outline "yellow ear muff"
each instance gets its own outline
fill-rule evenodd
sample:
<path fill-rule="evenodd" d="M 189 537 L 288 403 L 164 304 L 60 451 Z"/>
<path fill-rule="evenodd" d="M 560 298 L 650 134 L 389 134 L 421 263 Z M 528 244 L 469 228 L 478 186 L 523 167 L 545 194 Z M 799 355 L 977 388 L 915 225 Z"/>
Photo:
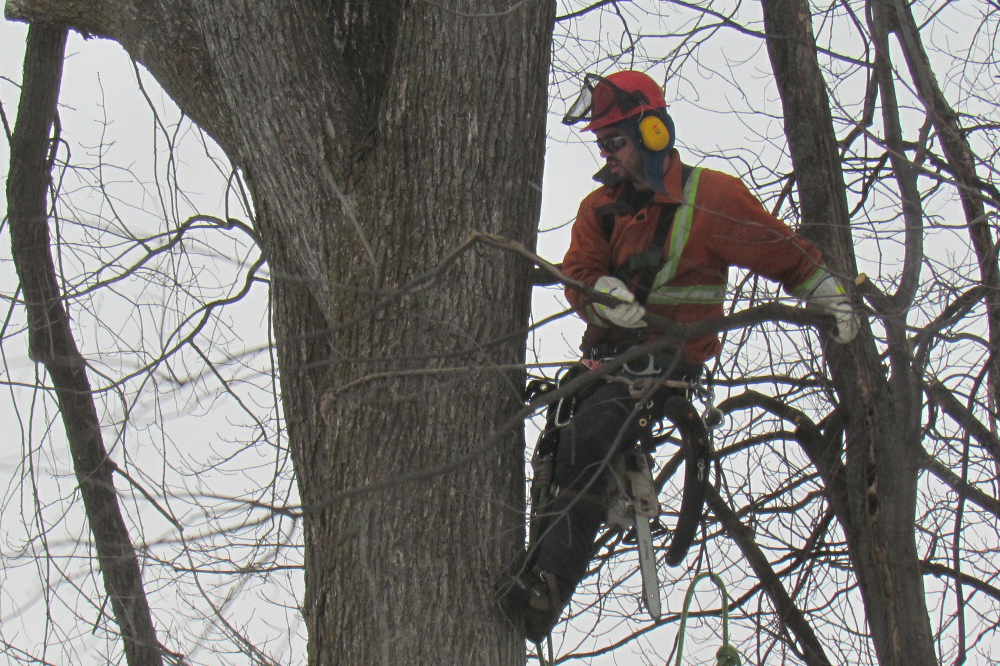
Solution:
<path fill-rule="evenodd" d="M 647 115 L 640 120 L 639 125 L 639 132 L 644 146 L 648 149 L 655 152 L 661 151 L 665 149 L 670 145 L 671 139 L 671 133 L 663 119 L 656 115 Z"/>

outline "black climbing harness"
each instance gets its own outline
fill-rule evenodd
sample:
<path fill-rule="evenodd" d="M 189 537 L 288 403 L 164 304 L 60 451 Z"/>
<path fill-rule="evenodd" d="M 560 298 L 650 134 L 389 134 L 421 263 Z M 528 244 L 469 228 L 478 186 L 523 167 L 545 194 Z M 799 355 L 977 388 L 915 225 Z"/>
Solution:
<path fill-rule="evenodd" d="M 680 432 L 685 458 L 685 480 L 680 509 L 665 560 L 672 567 L 682 562 L 694 539 L 701 522 L 713 455 L 708 427 L 721 424 L 721 413 L 711 405 L 712 393 L 701 380 L 679 381 L 665 379 L 662 373 L 668 366 L 657 365 L 655 358 L 640 357 L 639 365 L 646 361 L 650 372 L 646 375 L 623 372 L 607 375 L 586 385 L 581 389 L 551 402 L 545 410 L 545 424 L 539 436 L 532 456 L 531 517 L 529 528 L 529 559 L 546 524 L 544 507 L 550 496 L 561 429 L 568 424 L 582 402 L 605 381 L 628 383 L 632 396 L 651 395 L 657 384 L 685 392 L 669 396 L 660 408 L 652 401 L 641 401 L 636 407 L 638 413 L 635 420 L 639 449 L 649 455 L 654 449 L 653 428 L 664 417 Z M 536 378 L 529 383 L 527 393 L 528 402 L 565 387 L 571 381 L 590 371 L 583 363 L 576 363 L 562 370 L 554 379 Z M 692 393 L 708 406 L 703 415 L 699 415 L 689 397 Z M 634 361 L 631 370 L 638 369 Z"/>

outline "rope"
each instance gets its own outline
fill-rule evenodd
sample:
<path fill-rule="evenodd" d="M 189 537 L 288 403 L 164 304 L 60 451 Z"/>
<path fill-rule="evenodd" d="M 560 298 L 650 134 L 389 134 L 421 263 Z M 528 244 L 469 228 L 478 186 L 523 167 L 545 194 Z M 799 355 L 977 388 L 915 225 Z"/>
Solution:
<path fill-rule="evenodd" d="M 546 641 L 535 644 L 536 650 L 536 655 L 540 666 L 554 666 L 555 663 L 552 638 L 550 633 L 547 637 Z M 547 659 L 543 649 L 543 643 L 547 641 L 548 653 Z M 739 666 L 738 662 L 735 666 Z"/>
<path fill-rule="evenodd" d="M 706 572 L 697 575 L 693 580 L 687 592 L 684 603 L 679 630 L 677 656 L 674 666 L 681 666 L 683 651 L 685 630 L 690 606 L 697 583 L 702 579 L 708 577 L 715 583 L 721 594 L 723 629 L 722 633 L 723 645 L 716 653 L 716 666 L 741 666 L 741 656 L 734 646 L 729 643 L 729 613 L 728 596 L 724 582 L 716 573 Z"/>

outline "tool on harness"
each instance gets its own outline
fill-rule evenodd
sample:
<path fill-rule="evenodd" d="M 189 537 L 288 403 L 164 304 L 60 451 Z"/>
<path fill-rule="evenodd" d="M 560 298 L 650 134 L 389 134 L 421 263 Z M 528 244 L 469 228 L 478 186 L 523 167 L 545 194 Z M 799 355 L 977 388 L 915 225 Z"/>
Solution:
<path fill-rule="evenodd" d="M 712 454 L 710 439 L 705 425 L 688 399 L 682 396 L 671 396 L 664 405 L 664 413 L 681 433 L 686 451 L 684 489 L 678 518 L 665 559 L 668 565 L 677 566 L 682 562 L 693 541 L 701 521 L 709 479 Z"/>
<path fill-rule="evenodd" d="M 524 569 L 530 569 L 534 564 L 536 550 L 532 546 L 537 543 L 548 521 L 543 509 L 549 500 L 554 476 L 556 455 L 561 429 L 569 424 L 580 403 L 600 387 L 600 382 L 595 381 L 572 393 L 561 397 L 556 401 L 550 402 L 545 411 L 545 424 L 539 435 L 531 459 L 532 475 L 530 491 L 529 547 Z M 560 369 L 555 378 L 537 378 L 529 382 L 525 397 L 529 402 L 545 394 L 563 387 L 589 370 L 583 363 L 575 363 Z"/>
<path fill-rule="evenodd" d="M 642 585 L 642 600 L 654 622 L 661 618 L 660 594 L 652 532 L 652 524 L 657 522 L 660 514 L 660 506 L 652 474 L 652 460 L 648 453 L 644 451 L 642 442 L 638 441 L 615 458 L 611 469 L 618 491 L 609 504 L 607 523 L 623 529 L 632 529 L 636 536 L 635 540 L 639 559 L 639 568 Z"/>
<path fill-rule="evenodd" d="M 714 391 L 712 384 L 710 373 L 708 373 L 708 377 L 706 381 L 697 388 L 706 407 L 702 415 L 702 420 L 709 431 L 720 428 L 725 423 L 725 413 L 714 405 Z"/>
<path fill-rule="evenodd" d="M 627 448 L 624 456 L 640 455 L 642 463 L 641 467 L 633 460 L 629 463 L 634 472 L 640 471 L 649 478 L 648 490 L 637 494 L 634 490 L 645 482 L 637 480 L 625 489 L 626 502 L 641 502 L 642 514 L 648 513 L 646 507 L 655 507 L 655 512 L 648 516 L 656 522 L 659 515 L 657 493 L 651 477 L 651 454 L 654 449 L 653 426 L 664 416 L 679 430 L 686 460 L 684 488 L 677 523 L 671 536 L 665 560 L 671 567 L 680 564 L 694 540 L 702 516 L 712 456 L 711 444 L 706 425 L 686 395 L 675 394 L 667 398 L 661 407 L 648 398 L 638 404 L 635 423 L 637 427 L 635 455 Z M 529 525 L 529 563 L 536 544 L 547 523 L 544 507 L 549 500 L 561 428 L 569 423 L 579 404 L 601 384 L 594 382 L 576 394 L 565 396 L 550 404 L 546 411 L 546 422 L 532 455 L 531 514 Z M 699 386 L 688 382 L 671 382 L 662 378 L 663 373 L 672 367 L 676 370 L 678 361 L 671 356 L 657 357 L 640 357 L 645 364 L 645 371 L 633 366 L 638 371 L 634 376 L 631 372 L 608 375 L 604 381 L 625 381 L 645 392 L 649 381 L 689 388 Z M 532 398 L 560 387 L 589 370 L 582 364 L 574 364 L 558 374 L 555 380 L 538 380 L 530 386 Z"/>

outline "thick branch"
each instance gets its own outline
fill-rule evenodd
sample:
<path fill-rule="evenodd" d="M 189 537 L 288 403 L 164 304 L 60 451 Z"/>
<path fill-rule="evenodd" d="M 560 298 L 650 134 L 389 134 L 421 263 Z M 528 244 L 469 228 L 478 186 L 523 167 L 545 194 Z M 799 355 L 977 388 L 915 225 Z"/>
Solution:
<path fill-rule="evenodd" d="M 11 164 L 8 185 L 9 219 L 13 257 L 27 306 L 30 355 L 44 365 L 54 385 L 86 513 L 113 613 L 123 638 L 126 658 L 130 666 L 158 666 L 163 663 L 143 586 L 138 561 L 120 510 L 112 478 L 115 467 L 103 444 L 100 424 L 83 360 L 74 341 L 62 302 L 50 249 L 46 208 L 49 134 L 55 116 L 67 30 L 33 25 L 29 32 L 22 92 L 11 148 Z"/>
<path fill-rule="evenodd" d="M 845 483 L 851 528 L 846 534 L 865 604 L 876 652 L 882 664 L 928 665 L 936 662 L 912 528 L 916 500 L 918 471 L 912 449 L 919 439 L 920 393 L 912 369 L 903 311 L 885 317 L 892 363 L 888 383 L 884 368 L 867 330 L 836 359 L 828 352 L 830 368 L 844 414 L 846 429 Z M 824 252 L 841 272 L 854 275 L 856 266 L 842 164 L 836 140 L 827 85 L 813 48 L 811 4 L 803 0 L 766 0 L 762 5 L 770 55 L 783 106 L 786 134 L 799 188 L 803 217 L 803 233 L 823 242 Z M 917 243 L 912 239 L 919 223 L 908 217 L 910 260 Z M 914 277 L 910 274 L 902 292 L 904 305 Z"/>
<path fill-rule="evenodd" d="M 29 21 L 36 25 L 58 28 L 69 27 L 86 35 L 108 36 L 113 22 L 112 4 L 103 0 L 7 0 L 5 7 L 5 17 L 10 20 Z"/>
<path fill-rule="evenodd" d="M 895 92 L 896 77 L 893 71 L 889 47 L 889 14 L 891 6 L 888 2 L 876 1 L 869 3 L 869 18 L 871 34 L 876 48 L 874 71 L 878 82 L 886 144 L 892 169 L 899 188 L 905 232 L 905 244 L 904 265 L 900 278 L 900 285 L 893 298 L 898 311 L 903 312 L 911 306 L 919 284 L 920 271 L 923 260 L 923 231 L 922 210 L 917 183 L 917 169 L 905 154 L 900 118 L 900 112 Z"/>
<path fill-rule="evenodd" d="M 988 583 L 971 575 L 960 572 L 936 562 L 928 560 L 923 560 L 921 565 L 926 573 L 939 577 L 947 577 L 973 588 L 982 593 L 987 595 L 996 601 L 1000 602 L 1000 589 L 988 584 Z"/>
<path fill-rule="evenodd" d="M 204 30 L 198 25 L 191 3 L 144 0 L 6 0 L 5 16 L 11 20 L 29 21 L 34 24 L 67 27 L 84 35 L 111 39 L 121 44 L 132 58 L 145 66 L 188 116 L 220 143 L 234 161 L 238 161 L 234 136 L 223 96 L 207 53 Z"/>
<path fill-rule="evenodd" d="M 908 4 L 899 0 L 892 0 L 902 51 L 922 102 L 927 110 L 929 119 L 938 133 L 950 170 L 954 173 L 970 236 L 979 263 L 981 284 L 985 286 L 990 341 L 994 350 L 1000 349 L 1000 267 L 981 188 L 981 182 L 976 172 L 976 158 L 958 121 L 958 115 L 948 102 L 937 82 L 919 35 L 919 31 Z M 994 408 L 1000 401 L 1000 353 L 994 352 L 988 361 L 990 393 Z"/>

